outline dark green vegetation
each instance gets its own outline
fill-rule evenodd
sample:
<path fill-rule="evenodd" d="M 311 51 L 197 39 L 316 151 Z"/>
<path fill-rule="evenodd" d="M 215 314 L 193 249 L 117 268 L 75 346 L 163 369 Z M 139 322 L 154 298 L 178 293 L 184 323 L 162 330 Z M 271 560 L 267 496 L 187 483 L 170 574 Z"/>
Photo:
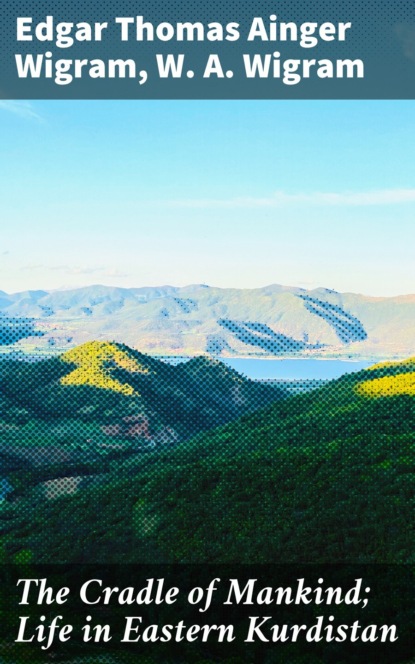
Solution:
<path fill-rule="evenodd" d="M 92 347 L 78 351 L 65 358 L 36 364 L 9 363 L 1 378 L 3 443 L 0 449 L 4 475 L 14 488 L 0 506 L 1 561 L 23 565 L 24 575 L 35 576 L 34 563 L 231 563 L 254 563 L 349 562 L 356 563 L 415 563 L 413 513 L 415 494 L 415 400 L 412 394 L 415 363 L 392 365 L 343 377 L 313 392 L 282 399 L 279 391 L 246 381 L 218 363 L 198 359 L 178 367 L 164 365 L 121 346 Z M 321 644 L 306 651 L 301 644 L 285 644 L 281 650 L 247 649 L 244 643 L 236 644 L 232 657 L 210 644 L 184 644 L 183 650 L 154 651 L 119 652 L 113 643 L 105 649 L 105 662 L 145 661 L 149 664 L 172 662 L 283 663 L 331 664 L 373 662 L 408 662 L 412 650 L 410 613 L 413 602 L 411 568 L 407 566 L 398 582 L 400 605 L 380 591 L 371 608 L 381 619 L 365 613 L 368 622 L 399 620 L 404 628 L 398 651 L 354 646 L 346 654 L 343 646 Z M 71 642 L 57 661 L 76 664 L 101 661 L 102 650 L 89 644 L 83 651 Z M 1 608 L 4 661 L 19 662 L 18 651 L 6 647 L 13 626 L 8 600 Z M 46 661 L 37 647 L 22 649 L 22 661 Z M 104 622 L 114 621 L 114 612 L 97 616 Z M 384 574 L 395 574 L 393 566 L 379 575 L 388 589 Z M 83 610 L 72 618 L 83 623 Z M 370 584 L 378 578 L 375 566 Z M 370 393 L 388 395 L 370 399 Z M 188 574 L 184 566 L 176 574 Z"/>
<path fill-rule="evenodd" d="M 176 444 L 151 446 L 124 457 L 114 454 L 69 473 L 65 460 L 50 470 L 49 478 L 67 475 L 90 476 L 74 494 L 53 499 L 44 492 L 44 469 L 13 470 L 8 477 L 17 490 L 2 508 L 0 518 L 4 555 L 9 558 L 26 556 L 36 562 L 255 562 L 415 562 L 413 513 L 415 492 L 415 399 L 409 395 L 369 398 L 356 389 L 365 381 L 387 374 L 396 375 L 397 369 L 393 366 L 349 375 L 312 392 L 284 399 L 215 429 L 203 432 Z M 55 385 L 63 369 L 56 360 L 30 369 L 22 365 L 20 371 L 38 371 L 30 388 L 27 377 L 20 377 L 21 392 L 12 394 L 6 383 L 2 385 L 9 403 L 14 399 L 22 409 L 34 402 L 33 413 L 43 402 L 43 422 L 58 418 L 63 394 L 71 393 L 65 399 L 66 417 L 77 415 L 85 426 L 98 427 L 99 418 L 113 417 L 124 407 L 124 395 L 92 387 Z M 212 410 L 204 409 L 201 395 L 220 411 L 221 398 L 214 397 L 224 371 L 224 382 L 237 379 L 219 366 L 202 359 L 184 366 L 160 368 L 154 384 L 165 399 L 158 413 L 161 422 L 171 424 L 175 415 L 177 431 L 207 430 Z M 135 376 L 144 402 L 150 404 L 156 389 L 150 382 L 144 391 L 144 377 Z M 42 399 L 39 372 L 47 372 L 47 387 Z M 94 406 L 93 417 L 83 415 L 83 407 Z M 179 371 L 181 377 L 174 388 L 173 377 Z M 225 403 L 223 419 L 231 419 Z M 398 373 L 413 371 L 413 363 Z M 191 367 L 198 368 L 191 376 L 186 371 Z M 181 402 L 175 390 L 185 395 Z"/>

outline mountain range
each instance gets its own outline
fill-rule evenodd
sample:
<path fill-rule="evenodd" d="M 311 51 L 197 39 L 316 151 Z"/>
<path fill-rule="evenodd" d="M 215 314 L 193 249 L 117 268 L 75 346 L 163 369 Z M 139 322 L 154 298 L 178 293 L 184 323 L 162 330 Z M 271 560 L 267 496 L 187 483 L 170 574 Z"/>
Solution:
<path fill-rule="evenodd" d="M 369 360 L 402 359 L 413 353 L 415 344 L 415 295 L 392 297 L 371 297 L 357 294 L 341 293 L 322 288 L 312 290 L 274 285 L 256 289 L 224 289 L 202 285 L 193 285 L 185 287 L 159 287 L 125 288 L 98 286 L 56 291 L 29 291 L 12 294 L 0 292 L 0 347 L 2 351 L 35 355 L 59 353 L 88 341 L 105 340 L 126 344 L 143 352 L 158 356 L 194 356 L 206 354 L 218 357 L 334 357 Z"/>

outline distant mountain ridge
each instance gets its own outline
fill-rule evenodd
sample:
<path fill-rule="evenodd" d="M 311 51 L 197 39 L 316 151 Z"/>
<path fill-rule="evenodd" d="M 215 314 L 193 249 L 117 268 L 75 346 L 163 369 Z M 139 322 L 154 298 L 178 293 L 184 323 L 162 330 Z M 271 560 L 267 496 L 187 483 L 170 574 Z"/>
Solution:
<path fill-rule="evenodd" d="M 62 291 L 29 291 L 12 294 L 0 292 L 0 345 L 5 352 L 10 349 L 32 353 L 61 352 L 91 340 L 109 340 L 136 348 L 153 355 L 192 356 L 207 354 L 219 357 L 332 357 L 362 359 L 402 359 L 415 352 L 415 295 L 392 297 L 372 297 L 320 288 L 312 290 L 274 285 L 256 289 L 224 289 L 202 285 L 191 285 L 184 287 L 159 287 L 125 288 L 94 286 Z"/>

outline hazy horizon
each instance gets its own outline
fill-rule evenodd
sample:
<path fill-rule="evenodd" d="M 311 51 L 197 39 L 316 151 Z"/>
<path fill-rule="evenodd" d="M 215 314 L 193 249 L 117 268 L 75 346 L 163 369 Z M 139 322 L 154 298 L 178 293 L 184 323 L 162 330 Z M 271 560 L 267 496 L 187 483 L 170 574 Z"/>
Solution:
<path fill-rule="evenodd" d="M 130 290 L 151 289 L 186 289 L 199 287 L 223 290 L 244 290 L 248 291 L 257 290 L 262 290 L 274 287 L 285 289 L 296 289 L 303 290 L 308 292 L 320 290 L 330 291 L 336 293 L 354 295 L 370 298 L 378 299 L 399 298 L 415 297 L 415 291 L 411 293 L 398 293 L 390 295 L 375 295 L 368 293 L 356 291 L 340 291 L 323 286 L 309 287 L 294 286 L 289 284 L 271 283 L 260 286 L 245 287 L 233 286 L 223 286 L 214 284 L 199 283 L 187 283 L 182 285 L 171 283 L 149 284 L 144 284 L 132 286 L 128 286 L 115 284 L 91 283 L 78 286 L 63 286 L 55 288 L 31 288 L 14 291 L 7 291 L 1 288 L 0 291 L 7 295 L 11 296 L 27 292 L 39 292 L 54 293 L 75 291 L 75 290 L 100 288 Z"/>

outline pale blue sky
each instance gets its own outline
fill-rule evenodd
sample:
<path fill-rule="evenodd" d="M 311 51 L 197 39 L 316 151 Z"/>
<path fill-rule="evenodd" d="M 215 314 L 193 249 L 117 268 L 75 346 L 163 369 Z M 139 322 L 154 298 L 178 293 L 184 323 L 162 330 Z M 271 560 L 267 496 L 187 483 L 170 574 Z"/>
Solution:
<path fill-rule="evenodd" d="M 77 286 L 96 283 L 123 286 L 202 283 L 220 286 L 253 287 L 274 283 L 310 287 L 321 286 L 376 295 L 415 292 L 415 102 L 348 102 L 140 101 L 0 102 L 0 289 L 8 291 Z"/>

